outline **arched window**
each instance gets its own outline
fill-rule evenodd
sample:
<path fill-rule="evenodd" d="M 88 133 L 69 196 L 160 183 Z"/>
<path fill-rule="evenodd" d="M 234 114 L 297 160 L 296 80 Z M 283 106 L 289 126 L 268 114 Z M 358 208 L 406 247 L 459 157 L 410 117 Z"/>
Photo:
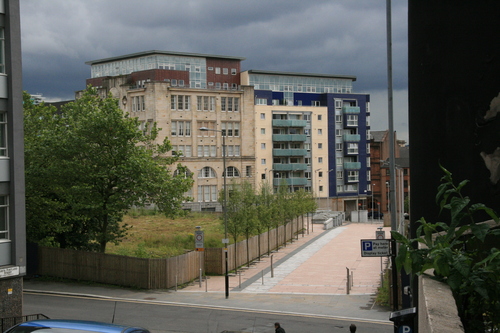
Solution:
<path fill-rule="evenodd" d="M 203 168 L 199 171 L 198 178 L 215 178 L 216 176 L 215 172 L 213 168 L 207 166 Z"/>
<path fill-rule="evenodd" d="M 226 168 L 227 173 L 227 177 L 229 178 L 234 177 L 240 177 L 240 173 L 239 173 L 238 169 L 232 166 Z M 223 176 L 224 178 L 224 174 L 225 174 L 224 172 Z"/>
<path fill-rule="evenodd" d="M 191 178 L 192 174 L 192 172 L 187 168 L 183 168 L 181 169 L 177 169 L 173 172 L 173 176 L 175 177 L 181 174 L 184 175 L 184 178 Z"/>

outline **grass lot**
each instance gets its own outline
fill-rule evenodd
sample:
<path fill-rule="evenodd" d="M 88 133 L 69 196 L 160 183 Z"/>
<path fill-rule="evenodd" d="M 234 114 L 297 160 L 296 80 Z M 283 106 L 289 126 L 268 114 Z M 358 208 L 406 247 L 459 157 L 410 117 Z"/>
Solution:
<path fill-rule="evenodd" d="M 189 250 L 194 250 L 194 232 L 196 226 L 201 226 L 205 234 L 205 247 L 220 247 L 223 234 L 219 214 L 213 213 L 190 213 L 185 217 L 181 217 L 174 219 L 170 219 L 161 214 L 150 211 L 140 210 L 142 211 L 132 211 L 124 217 L 123 223 L 133 227 L 129 230 L 128 236 L 122 242 L 117 245 L 110 243 L 107 246 L 106 253 L 146 258 L 161 258 L 170 257 L 182 254 Z"/>

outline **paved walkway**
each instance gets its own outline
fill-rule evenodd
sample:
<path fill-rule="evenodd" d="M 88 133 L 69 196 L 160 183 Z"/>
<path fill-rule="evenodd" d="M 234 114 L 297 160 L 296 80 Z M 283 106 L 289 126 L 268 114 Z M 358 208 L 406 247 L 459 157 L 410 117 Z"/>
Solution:
<path fill-rule="evenodd" d="M 24 292 L 47 292 L 59 294 L 82 295 L 117 299 L 226 308 L 312 315 L 341 318 L 353 318 L 388 323 L 390 310 L 374 304 L 375 294 L 380 282 L 381 258 L 361 257 L 360 239 L 374 239 L 377 228 L 381 227 L 381 223 L 348 223 L 343 226 L 325 231 L 319 225 L 315 225 L 313 230 L 272 254 L 274 277 L 271 277 L 270 267 L 271 259 L 267 257 L 230 277 L 230 296 L 226 300 L 225 291 L 224 276 L 210 276 L 200 284 L 196 281 L 190 285 L 177 291 L 169 290 L 138 290 L 97 285 L 89 285 L 78 283 L 45 282 L 34 279 L 24 281 Z M 347 296 L 347 267 L 353 276 L 350 294 Z M 384 229 L 388 237 L 388 227 Z"/>
<path fill-rule="evenodd" d="M 273 269 L 274 277 L 271 277 L 271 258 L 265 258 L 261 261 L 255 263 L 249 268 L 241 270 L 238 274 L 230 276 L 230 292 L 255 293 L 293 293 L 343 295 L 347 295 L 347 267 L 352 277 L 350 295 L 374 295 L 380 285 L 381 264 L 385 267 L 388 259 L 361 257 L 360 239 L 374 239 L 376 230 L 383 225 L 376 223 L 351 223 L 326 231 L 321 229 L 317 224 L 314 230 L 310 230 L 309 235 L 301 236 L 297 240 L 276 252 L 272 253 Z M 199 281 L 181 290 L 181 292 L 194 291 L 225 292 L 224 276 L 210 276 L 200 286 Z M 385 228 L 388 238 L 389 228 Z"/>

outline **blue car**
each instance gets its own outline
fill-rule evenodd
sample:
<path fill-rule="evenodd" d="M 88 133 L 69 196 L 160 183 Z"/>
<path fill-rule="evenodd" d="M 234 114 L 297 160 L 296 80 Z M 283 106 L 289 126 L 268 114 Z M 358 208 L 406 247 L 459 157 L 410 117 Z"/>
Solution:
<path fill-rule="evenodd" d="M 5 331 L 5 333 L 30 333 L 38 330 L 41 333 L 87 333 L 91 332 L 112 333 L 150 333 L 149 330 L 139 327 L 134 327 L 100 322 L 75 320 L 40 319 L 42 320 L 34 320 L 21 323 Z"/>

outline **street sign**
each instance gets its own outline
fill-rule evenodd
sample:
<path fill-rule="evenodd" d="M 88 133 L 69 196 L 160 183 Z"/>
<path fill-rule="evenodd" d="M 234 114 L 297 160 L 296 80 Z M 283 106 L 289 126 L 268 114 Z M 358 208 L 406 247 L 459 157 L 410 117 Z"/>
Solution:
<path fill-rule="evenodd" d="M 367 240 L 361 240 L 361 253 L 362 257 L 382 257 L 391 255 L 391 251 L 390 240 L 382 239 L 384 240 L 378 239 L 369 239 Z"/>
<path fill-rule="evenodd" d="M 204 247 L 204 232 L 200 230 L 196 230 L 195 233 L 195 247 L 197 251 L 203 251 Z"/>
<path fill-rule="evenodd" d="M 381 230 L 377 230 L 376 233 L 376 239 L 385 239 L 385 231 Z"/>

